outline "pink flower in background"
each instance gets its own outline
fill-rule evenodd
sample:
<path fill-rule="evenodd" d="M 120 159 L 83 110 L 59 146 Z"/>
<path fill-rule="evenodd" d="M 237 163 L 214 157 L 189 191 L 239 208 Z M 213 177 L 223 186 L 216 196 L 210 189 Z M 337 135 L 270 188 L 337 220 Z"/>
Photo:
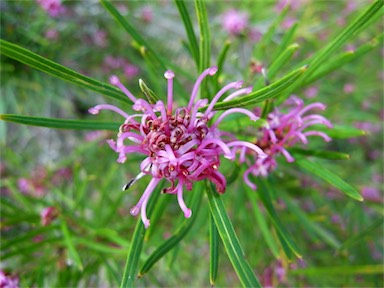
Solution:
<path fill-rule="evenodd" d="M 3 288 L 18 288 L 19 286 L 19 280 L 17 276 L 11 276 L 7 274 L 2 270 L 0 270 L 0 287 Z"/>
<path fill-rule="evenodd" d="M 225 31 L 232 35 L 239 35 L 245 32 L 245 31 L 248 26 L 248 14 L 234 9 L 232 9 L 225 12 L 222 16 L 222 25 Z"/>
<path fill-rule="evenodd" d="M 104 58 L 104 60 L 103 67 L 105 72 L 108 73 L 112 71 L 113 70 L 122 69 L 124 72 L 125 76 L 129 79 L 133 78 L 138 75 L 139 71 L 139 69 L 136 65 L 129 63 L 126 59 L 119 57 L 114 57 L 109 55 Z"/>
<path fill-rule="evenodd" d="M 346 83 L 343 88 L 344 93 L 349 94 L 353 93 L 355 90 L 355 85 L 351 83 Z"/>
<path fill-rule="evenodd" d="M 373 187 L 363 186 L 361 190 L 361 194 L 364 199 L 364 200 L 374 202 L 382 202 L 383 200 L 382 196 L 380 193 L 379 189 Z"/>
<path fill-rule="evenodd" d="M 37 0 L 37 3 L 52 17 L 56 17 L 63 13 L 65 10 L 65 9 L 62 5 L 61 0 Z"/>
<path fill-rule="evenodd" d="M 129 63 L 125 63 L 123 67 L 124 73 L 125 75 L 128 79 L 136 77 L 139 73 L 139 69 L 138 67 L 134 65 Z"/>
<path fill-rule="evenodd" d="M 295 96 L 291 96 L 285 103 L 268 114 L 267 123 L 257 131 L 257 139 L 255 144 L 262 148 L 268 156 L 267 158 L 261 158 L 257 157 L 250 162 L 246 157 L 246 150 L 241 151 L 240 162 L 247 162 L 249 166 L 244 175 L 244 180 L 251 189 L 256 189 L 256 185 L 250 181 L 249 174 L 266 177 L 272 171 L 277 168 L 276 156 L 281 154 L 286 158 L 287 162 L 292 162 L 295 160 L 286 148 L 294 146 L 299 142 L 307 145 L 309 136 L 318 136 L 322 138 L 327 142 L 332 139 L 323 132 L 314 130 L 306 130 L 311 126 L 317 124 L 322 124 L 332 129 L 332 124 L 321 115 L 313 114 L 308 114 L 311 110 L 316 109 L 324 110 L 326 106 L 321 103 L 315 103 L 305 106 L 302 100 Z M 260 109 L 255 115 L 261 115 Z M 287 112 L 282 112 L 282 110 L 287 110 Z"/>
<path fill-rule="evenodd" d="M 249 93 L 249 88 L 240 89 L 242 82 L 233 82 L 226 85 L 214 96 L 210 102 L 206 99 L 196 99 L 200 85 L 205 77 L 214 75 L 217 71 L 217 67 L 212 67 L 205 70 L 198 78 L 194 86 L 187 106 L 174 109 L 173 92 L 173 83 L 174 73 L 169 70 L 164 75 L 168 82 L 167 105 L 160 100 L 153 104 L 143 99 L 136 98 L 119 80 L 115 75 L 110 78 L 110 82 L 121 89 L 134 104 L 132 107 L 137 113 L 129 115 L 117 107 L 107 104 L 98 105 L 88 110 L 92 114 L 98 114 L 100 110 L 111 110 L 123 116 L 125 120 L 121 126 L 116 140 L 107 140 L 111 148 L 119 154 L 118 163 L 125 163 L 129 154 L 142 154 L 146 157 L 140 165 L 140 173 L 123 188 L 127 189 L 136 181 L 149 174 L 152 178 L 137 204 L 129 211 L 133 215 L 141 214 L 142 221 L 147 229 L 150 223 L 146 215 L 146 207 L 150 196 L 161 179 L 165 178 L 171 185 L 167 188 L 163 189 L 163 193 L 176 194 L 179 205 L 185 217 L 189 218 L 193 212 L 185 205 L 183 198 L 184 188 L 191 191 L 194 182 L 207 179 L 215 184 L 217 193 L 224 193 L 226 188 L 226 179 L 219 171 L 221 155 L 229 159 L 234 159 L 238 149 L 255 151 L 255 158 L 268 156 L 256 145 L 245 141 L 240 141 L 228 134 L 219 130 L 218 126 L 225 117 L 233 113 L 241 113 L 249 116 L 255 122 L 258 118 L 254 113 L 242 108 L 233 108 L 223 112 L 211 125 L 210 122 L 216 113 L 213 109 L 216 102 L 230 89 L 239 89 L 225 98 L 224 101 Z M 198 112 L 201 107 L 207 107 L 203 112 Z M 125 143 L 129 140 L 130 144 Z"/>
<path fill-rule="evenodd" d="M 315 98 L 317 96 L 318 92 L 318 87 L 314 86 L 310 86 L 312 87 L 307 88 L 304 93 L 307 98 L 312 99 L 310 98 Z"/>
<path fill-rule="evenodd" d="M 282 21 L 281 26 L 284 29 L 288 29 L 292 27 L 297 21 L 297 19 L 292 17 L 288 17 L 283 20 L 285 21 Z"/>
<path fill-rule="evenodd" d="M 50 29 L 45 32 L 45 38 L 49 40 L 57 40 L 59 38 L 59 34 L 57 30 L 55 29 Z"/>
<path fill-rule="evenodd" d="M 96 46 L 101 47 L 103 48 L 107 46 L 107 33 L 103 30 L 99 30 L 92 34 L 93 41 Z"/>
<path fill-rule="evenodd" d="M 47 226 L 48 225 L 56 218 L 58 213 L 55 207 L 47 207 L 42 210 L 40 214 L 41 219 L 41 223 L 43 226 Z"/>
<path fill-rule="evenodd" d="M 149 6 L 144 6 L 141 11 L 141 14 L 140 18 L 144 21 L 142 22 L 149 23 L 153 20 L 153 9 Z"/>

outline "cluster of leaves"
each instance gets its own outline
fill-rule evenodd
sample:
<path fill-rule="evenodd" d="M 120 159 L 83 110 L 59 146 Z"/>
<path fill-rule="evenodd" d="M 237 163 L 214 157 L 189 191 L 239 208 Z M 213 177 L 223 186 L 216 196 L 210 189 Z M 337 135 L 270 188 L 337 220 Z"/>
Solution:
<path fill-rule="evenodd" d="M 45 39 L 15 28 L 18 33 L 30 36 L 25 44 L 5 28 L 0 41 L 5 85 L 2 92 L 8 97 L 4 109 L 19 114 L 0 114 L 3 121 L 29 125 L 21 129 L 11 124 L 1 130 L 26 129 L 5 139 L 2 193 L 2 258 L 20 277 L 24 286 L 42 286 L 51 285 L 67 287 L 85 284 L 89 286 L 105 282 L 112 286 L 133 286 L 138 274 L 143 282 L 169 286 L 181 280 L 206 282 L 205 274 L 196 280 L 194 269 L 196 261 L 202 264 L 209 260 L 210 283 L 240 283 L 244 286 L 259 286 L 264 264 L 280 260 L 287 271 L 291 262 L 304 257 L 308 268 L 291 270 L 289 281 L 298 287 L 303 282 L 312 285 L 334 285 L 354 283 L 356 275 L 366 275 L 362 283 L 380 285 L 382 280 L 378 275 L 383 268 L 359 241 L 365 239 L 379 250 L 372 238 L 382 224 L 382 209 L 375 202 L 367 208 L 332 191 L 322 196 L 319 192 L 332 186 L 355 200 L 363 200 L 357 190 L 343 180 L 348 170 L 334 160 L 350 159 L 341 147 L 347 138 L 362 136 L 365 132 L 349 126 L 336 125 L 334 131 L 327 131 L 335 140 L 328 150 L 306 150 L 297 148 L 290 151 L 295 157 L 294 169 L 281 166 L 281 171 L 266 179 L 255 179 L 258 189 L 256 194 L 240 181 L 242 169 L 223 162 L 222 169 L 227 172 L 229 185 L 227 193 L 220 197 L 208 183 L 196 183 L 186 199 L 194 213 L 190 220 L 177 216 L 171 196 L 154 193 L 150 200 L 148 213 L 151 217 L 151 226 L 147 231 L 139 219 L 133 228 L 128 205 L 139 195 L 122 192 L 119 188 L 126 178 L 123 174 L 134 175 L 138 169 L 134 158 L 124 168 L 114 163 L 115 155 L 98 144 L 109 132 L 90 142 L 72 144 L 68 132 L 52 132 L 37 138 L 56 138 L 46 142 L 39 140 L 46 158 L 55 149 L 57 162 L 46 169 L 50 175 L 59 167 L 69 167 L 72 172 L 72 183 L 56 186 L 49 183 L 49 177 L 40 183 L 48 190 L 43 198 L 21 192 L 16 183 L 18 175 L 11 170 L 20 167 L 35 169 L 34 163 L 26 163 L 25 159 L 37 160 L 29 146 L 36 126 L 60 129 L 117 131 L 119 123 L 110 121 L 38 117 L 42 112 L 26 94 L 52 94 L 49 99 L 58 105 L 49 115 L 67 115 L 72 106 L 61 101 L 60 97 L 78 93 L 91 99 L 97 93 L 113 99 L 124 107 L 130 102 L 119 89 L 102 81 L 75 71 L 50 59 L 66 57 L 59 44 L 50 50 Z M 351 67 L 366 54 L 373 53 L 382 39 L 373 24 L 382 14 L 383 1 L 379 0 L 348 18 L 346 28 L 330 32 L 328 44 L 309 38 L 310 29 L 296 23 L 284 32 L 279 28 L 289 12 L 288 7 L 270 23 L 265 20 L 266 30 L 256 45 L 241 37 L 225 43 L 212 35 L 211 15 L 215 7 L 200 0 L 191 3 L 179 0 L 155 8 L 163 12 L 173 6 L 174 23 L 184 23 L 183 41 L 173 50 L 160 42 L 173 43 L 179 41 L 164 33 L 161 39 L 144 37 L 135 19 L 126 16 L 111 1 L 101 0 L 101 6 L 109 13 L 101 13 L 96 26 L 114 20 L 119 26 L 111 26 L 111 47 L 119 46 L 121 50 L 129 49 L 130 60 L 141 65 L 147 83 L 161 98 L 162 74 L 170 68 L 183 77 L 174 84 L 181 104 L 188 98 L 182 80 L 194 81 L 194 75 L 213 64 L 219 67 L 218 75 L 206 82 L 201 97 L 209 97 L 223 82 L 240 76 L 254 86 L 254 92 L 242 98 L 216 104 L 214 109 L 223 110 L 233 107 L 265 105 L 272 102 L 280 103 L 293 93 L 298 93 L 337 70 Z M 52 81 L 52 85 L 43 85 L 46 78 L 18 66 L 13 60 L 85 89 L 67 90 L 67 83 Z M 57 207 L 59 218 L 47 226 L 40 226 L 40 209 L 49 206 Z M 249 69 L 257 60 L 267 66 L 271 85 L 264 87 L 261 79 Z M 84 52 L 96 55 L 89 59 L 92 65 L 71 67 L 91 75 L 99 75 L 92 66 L 101 62 L 97 55 L 107 50 L 93 51 L 86 47 Z M 336 229 L 329 219 L 340 208 L 347 227 Z M 353 52 L 340 50 L 359 33 L 361 42 Z M 241 133 L 242 119 L 236 119 L 226 126 L 235 133 Z M 223 245 L 233 269 L 218 257 Z M 302 178 L 296 170 L 305 172 L 327 183 Z M 257 19 L 263 9 L 252 7 L 250 20 Z M 251 53 L 232 60 L 230 55 L 242 49 Z M 327 85 L 323 90 L 334 98 L 335 85 Z M 21 96 L 11 89 L 19 85 L 26 85 Z M 159 261 L 168 265 L 156 265 L 157 277 L 148 271 Z M 5 17 L 7 27 L 16 27 L 11 17 Z M 311 15 L 301 15 L 303 22 L 317 15 L 314 11 Z M 331 252 L 336 251 L 338 256 L 330 266 Z M 29 4 L 20 6 L 27 13 L 33 8 Z M 165 274 L 166 268 L 173 271 L 172 279 Z M 71 131 L 71 135 L 85 136 L 79 131 Z M 304 43 L 295 43 L 299 36 L 305 39 Z M 56 263 L 55 272 L 46 263 Z M 244 1 L 240 8 L 246 10 L 249 4 Z M 268 4 L 256 1 L 260 5 L 271 10 Z M 126 39 L 126 31 L 129 35 L 129 44 L 119 39 Z M 71 34 L 75 29 L 71 27 L 63 31 Z M 39 262 L 30 262 L 31 257 L 38 257 Z M 322 279 L 332 272 L 336 277 Z M 125 269 L 120 270 L 127 254 Z M 314 208 L 303 207 L 309 201 Z M 138 4 L 132 4 L 133 10 L 140 8 Z M 197 18 L 190 17 L 194 8 Z M 232 270 L 239 278 L 233 280 Z M 294 57 L 299 50 L 302 57 Z M 16 144 L 24 138 L 24 145 Z M 35 116 L 25 116 L 33 111 Z M 330 202 L 329 195 L 336 199 Z"/>

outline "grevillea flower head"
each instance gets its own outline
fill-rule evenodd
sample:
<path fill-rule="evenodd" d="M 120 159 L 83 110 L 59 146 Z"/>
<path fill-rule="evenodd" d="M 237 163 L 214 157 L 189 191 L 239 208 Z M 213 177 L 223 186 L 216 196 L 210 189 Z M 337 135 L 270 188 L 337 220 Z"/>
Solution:
<path fill-rule="evenodd" d="M 225 31 L 232 35 L 239 35 L 241 34 L 247 29 L 248 25 L 248 17 L 247 13 L 238 11 L 239 10 L 232 9 L 225 12 L 222 17 L 222 25 Z"/>
<path fill-rule="evenodd" d="M 321 124 L 326 126 L 332 128 L 331 122 L 319 114 L 308 114 L 311 110 L 316 109 L 324 110 L 327 107 L 321 103 L 315 103 L 305 106 L 302 100 L 295 96 L 291 96 L 280 108 L 276 108 L 268 114 L 266 124 L 257 131 L 257 139 L 255 144 L 259 146 L 269 156 L 265 158 L 256 157 L 252 162 L 249 162 L 250 166 L 244 174 L 244 180 L 252 189 L 256 189 L 256 185 L 249 180 L 249 174 L 266 177 L 272 171 L 277 167 L 276 156 L 281 153 L 286 158 L 287 162 L 292 162 L 295 160 L 286 148 L 294 146 L 299 142 L 306 144 L 308 143 L 308 136 L 318 136 L 322 138 L 327 142 L 331 141 L 331 138 L 323 132 L 314 130 L 308 130 L 309 127 L 316 124 Z M 249 161 L 245 158 L 245 151 L 242 152 L 243 157 L 240 157 L 240 161 L 243 162 Z M 260 108 L 255 114 L 260 115 Z"/>
<path fill-rule="evenodd" d="M 18 288 L 19 286 L 19 278 L 16 276 L 12 276 L 8 274 L 7 274 L 2 270 L 0 270 L 0 287 L 3 288 Z"/>
<path fill-rule="evenodd" d="M 52 17 L 56 17 L 63 13 L 65 10 L 65 9 L 62 5 L 61 0 L 37 0 L 37 3 Z"/>
<path fill-rule="evenodd" d="M 186 205 L 183 199 L 183 189 L 191 190 L 194 182 L 207 179 L 215 183 L 217 193 L 224 193 L 226 188 L 226 178 L 218 171 L 221 155 L 229 159 L 234 159 L 238 148 L 254 150 L 255 154 L 261 157 L 267 156 L 257 145 L 243 141 L 238 140 L 219 130 L 218 126 L 225 117 L 233 113 L 242 113 L 249 116 L 251 120 L 255 121 L 259 118 L 248 110 L 241 108 L 233 108 L 223 112 L 210 126 L 210 122 L 217 112 L 213 111 L 215 103 L 230 89 L 239 89 L 224 99 L 225 101 L 241 95 L 247 94 L 251 91 L 250 87 L 241 89 L 242 82 L 232 82 L 223 87 L 212 99 L 210 103 L 207 99 L 197 99 L 199 87 L 205 77 L 214 75 L 218 67 L 212 67 L 205 70 L 198 78 L 194 86 L 187 106 L 174 109 L 173 92 L 173 84 L 174 72 L 167 70 L 164 75 L 168 83 L 167 104 L 160 100 L 152 104 L 143 99 L 137 98 L 122 84 L 116 76 L 110 77 L 110 82 L 121 89 L 133 103 L 132 108 L 138 113 L 129 115 L 117 107 L 108 104 L 98 105 L 88 110 L 93 114 L 97 114 L 101 110 L 111 110 L 123 116 L 125 120 L 121 126 L 116 140 L 107 140 L 111 148 L 119 154 L 117 162 L 124 163 L 127 159 L 127 155 L 134 153 L 139 153 L 145 156 L 140 166 L 140 173 L 123 188 L 127 189 L 136 181 L 146 175 L 151 175 L 152 178 L 137 204 L 130 211 L 133 216 L 141 213 L 141 218 L 146 228 L 151 224 L 146 215 L 146 207 L 150 196 L 161 179 L 166 179 L 171 185 L 162 191 L 168 194 L 176 194 L 179 205 L 187 218 L 191 216 L 192 212 Z M 198 110 L 203 107 L 207 107 L 203 113 Z M 130 140 L 131 144 L 125 144 L 126 140 Z"/>

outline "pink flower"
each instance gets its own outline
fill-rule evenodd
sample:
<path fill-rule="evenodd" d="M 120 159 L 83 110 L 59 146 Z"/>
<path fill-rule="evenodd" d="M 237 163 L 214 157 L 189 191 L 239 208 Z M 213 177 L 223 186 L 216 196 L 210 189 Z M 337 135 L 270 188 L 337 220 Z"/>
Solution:
<path fill-rule="evenodd" d="M 312 87 L 307 88 L 304 93 L 306 94 L 304 95 L 308 98 L 312 98 L 316 97 L 316 96 L 318 93 L 318 87 L 314 86 L 310 86 Z"/>
<path fill-rule="evenodd" d="M 349 94 L 353 93 L 355 90 L 355 85 L 351 83 L 348 83 L 344 85 L 343 89 L 344 93 Z"/>
<path fill-rule="evenodd" d="M 121 126 L 116 140 L 107 140 L 111 148 L 119 154 L 117 162 L 124 163 L 127 159 L 127 155 L 140 153 L 146 156 L 140 166 L 140 173 L 123 188 L 128 189 L 133 183 L 146 175 L 153 176 L 137 204 L 129 212 L 135 216 L 141 213 L 142 220 L 146 228 L 151 224 L 146 215 L 146 207 L 150 196 L 161 179 L 165 178 L 171 185 L 163 190 L 164 193 L 177 195 L 177 200 L 185 217 L 189 218 L 193 212 L 185 205 L 183 198 L 184 188 L 191 191 L 194 182 L 208 179 L 214 183 L 218 193 L 224 193 L 226 188 L 226 179 L 219 171 L 221 155 L 229 159 L 234 159 L 236 150 L 241 149 L 255 151 L 255 158 L 268 156 L 256 145 L 230 137 L 231 141 L 224 139 L 228 134 L 219 130 L 218 126 L 225 117 L 233 113 L 241 113 L 249 116 L 255 122 L 258 118 L 254 113 L 242 108 L 233 108 L 223 112 L 210 126 L 210 122 L 216 113 L 213 109 L 215 104 L 228 90 L 241 88 L 242 82 L 235 82 L 227 84 L 213 97 L 210 103 L 205 99 L 196 100 L 200 84 L 205 77 L 214 75 L 217 71 L 217 67 L 212 67 L 205 70 L 198 78 L 194 86 L 187 106 L 173 109 L 173 79 L 175 75 L 172 71 L 166 71 L 164 75 L 168 82 L 167 105 L 160 100 L 153 104 L 143 99 L 136 98 L 119 80 L 116 76 L 111 76 L 110 82 L 121 89 L 134 104 L 132 108 L 138 113 L 130 115 L 119 108 L 108 104 L 98 105 L 88 110 L 92 114 L 98 114 L 100 110 L 111 110 L 123 116 L 125 120 Z M 237 91 L 226 97 L 224 101 L 250 92 L 249 87 Z M 206 107 L 205 112 L 198 112 L 201 107 Z"/>
<path fill-rule="evenodd" d="M 376 202 L 382 202 L 383 200 L 382 196 L 378 188 L 364 186 L 361 190 L 362 197 L 367 201 Z"/>
<path fill-rule="evenodd" d="M 322 138 L 327 142 L 331 140 L 329 136 L 322 132 L 314 130 L 306 130 L 311 126 L 317 124 L 322 124 L 330 128 L 332 127 L 332 124 L 322 116 L 315 114 L 307 114 L 310 110 L 317 109 L 324 110 L 326 106 L 321 103 L 315 103 L 305 106 L 302 100 L 296 96 L 292 96 L 279 108 L 275 108 L 272 112 L 268 114 L 267 123 L 257 131 L 257 139 L 255 144 L 260 147 L 268 154 L 267 158 L 256 157 L 253 161 L 246 160 L 246 150 L 241 151 L 240 162 L 247 162 L 250 166 L 244 174 L 244 182 L 253 189 L 256 189 L 256 185 L 250 181 L 249 174 L 266 177 L 272 171 L 277 168 L 276 156 L 282 153 L 288 162 L 293 162 L 294 158 L 285 148 L 293 146 L 300 142 L 307 145 L 308 141 L 307 136 L 318 136 Z M 257 111 L 256 115 L 260 114 L 260 111 Z M 282 112 L 282 110 L 287 110 L 287 112 Z"/>
<path fill-rule="evenodd" d="M 41 220 L 42 225 L 45 226 L 49 225 L 57 216 L 57 211 L 55 207 L 47 207 L 42 210 L 40 214 Z"/>
<path fill-rule="evenodd" d="M 144 6 L 142 10 L 141 9 L 141 13 L 140 18 L 141 18 L 143 22 L 148 23 L 150 23 L 152 21 L 153 17 L 153 11 L 151 7 L 149 6 Z"/>
<path fill-rule="evenodd" d="M 19 280 L 17 276 L 11 276 L 5 273 L 4 271 L 0 270 L 0 287 L 3 288 L 18 288 L 19 286 Z"/>
<path fill-rule="evenodd" d="M 107 46 L 107 33 L 103 30 L 99 30 L 92 34 L 94 44 L 99 47 L 101 47 L 103 48 Z"/>
<path fill-rule="evenodd" d="M 37 3 L 52 17 L 56 17 L 63 13 L 65 10 L 65 9 L 62 5 L 61 0 L 37 0 Z"/>
<path fill-rule="evenodd" d="M 247 13 L 241 12 L 237 10 L 233 9 L 231 9 L 224 13 L 222 17 L 222 25 L 225 31 L 232 35 L 239 35 L 243 33 L 248 26 L 248 17 Z"/>

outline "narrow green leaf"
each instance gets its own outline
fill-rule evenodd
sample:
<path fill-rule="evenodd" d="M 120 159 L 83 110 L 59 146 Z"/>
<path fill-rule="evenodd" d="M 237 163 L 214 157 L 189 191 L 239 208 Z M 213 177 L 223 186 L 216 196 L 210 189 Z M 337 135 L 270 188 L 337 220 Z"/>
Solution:
<path fill-rule="evenodd" d="M 64 219 L 61 219 L 61 228 L 64 238 L 65 243 L 67 247 L 69 255 L 69 257 L 82 272 L 83 269 L 83 265 L 80 257 L 73 242 L 72 237 L 68 228 L 67 224 Z"/>
<path fill-rule="evenodd" d="M 303 86 L 307 86 L 312 83 L 338 69 L 346 64 L 351 62 L 357 59 L 371 51 L 375 48 L 381 43 L 382 43 L 382 39 L 384 34 L 377 37 L 365 44 L 361 46 L 354 51 L 350 51 L 344 52 L 325 63 L 315 72 L 304 81 Z"/>
<path fill-rule="evenodd" d="M 200 34 L 200 38 L 199 55 L 200 56 L 199 63 L 199 72 L 202 72 L 210 66 L 211 44 L 208 17 L 205 2 L 205 0 L 195 0 L 195 8 L 199 25 Z M 201 83 L 199 90 L 202 98 L 210 98 L 212 93 L 209 93 L 207 79 Z"/>
<path fill-rule="evenodd" d="M 298 248 L 295 243 L 291 238 L 291 236 L 285 228 L 278 215 L 274 208 L 272 201 L 271 194 L 272 189 L 268 181 L 269 180 L 259 178 L 255 180 L 257 185 L 258 194 L 266 209 L 271 219 L 272 223 L 276 229 L 280 237 L 284 240 L 282 244 L 288 258 L 290 258 L 290 253 L 286 251 L 287 247 L 296 257 L 300 258 L 302 257 L 300 253 Z M 250 189 L 248 186 L 246 189 Z"/>
<path fill-rule="evenodd" d="M 319 240 L 317 236 L 330 246 L 336 249 L 340 247 L 340 243 L 337 239 L 331 232 L 327 230 L 317 223 L 311 220 L 294 202 L 294 201 L 287 196 L 283 193 L 279 194 L 279 195 L 284 201 L 289 209 L 289 211 L 295 215 L 302 225 L 302 230 L 310 234 L 315 240 Z"/>
<path fill-rule="evenodd" d="M 175 247 L 187 234 L 192 227 L 197 217 L 201 199 L 203 194 L 201 189 L 197 189 L 192 192 L 190 208 L 193 212 L 193 215 L 188 219 L 183 219 L 182 223 L 177 230 L 173 236 L 168 239 L 153 252 L 145 262 L 141 268 L 138 276 L 141 277 L 150 270 L 153 265 L 167 253 Z"/>
<path fill-rule="evenodd" d="M 83 120 L 61 119 L 57 118 L 50 118 L 30 116 L 19 115 L 13 114 L 0 114 L 0 120 L 2 120 L 16 123 L 21 124 L 44 127 L 50 128 L 65 129 L 88 130 L 108 130 L 117 131 L 122 123 L 110 122 L 93 121 Z"/>
<path fill-rule="evenodd" d="M 92 78 L 85 76 L 70 69 L 64 66 L 47 59 L 37 54 L 19 46 L 0 39 L 0 53 L 15 60 L 53 76 L 74 84 L 103 94 L 124 102 L 131 103 L 127 96 L 117 88 L 111 85 L 103 83 Z"/>
<path fill-rule="evenodd" d="M 228 216 L 220 195 L 216 192 L 214 190 L 211 183 L 206 183 L 207 194 L 211 213 L 226 251 L 234 269 L 240 280 L 241 284 L 245 287 L 261 287 L 259 282 L 248 262 L 245 256 L 232 224 Z"/>
<path fill-rule="evenodd" d="M 315 125 L 311 126 L 313 130 L 325 132 L 326 134 L 332 138 L 337 139 L 342 139 L 358 137 L 364 136 L 368 134 L 368 132 L 363 130 L 358 129 L 353 127 L 346 126 L 336 125 L 331 129 L 328 128 L 323 125 Z"/>
<path fill-rule="evenodd" d="M 252 207 L 252 211 L 253 211 L 257 222 L 257 226 L 260 230 L 267 244 L 275 258 L 277 259 L 281 258 L 279 253 L 277 244 L 269 228 L 268 227 L 267 221 L 261 211 L 258 205 L 257 199 L 259 194 L 255 191 L 250 190 L 252 189 L 243 189 L 246 191 L 247 195 L 250 200 Z"/>
<path fill-rule="evenodd" d="M 139 261 L 143 245 L 145 233 L 145 228 L 142 222 L 141 218 L 139 218 L 132 236 L 131 244 L 129 248 L 128 254 L 125 266 L 122 280 L 120 286 L 121 288 L 130 287 L 134 287 L 134 282 L 137 276 L 138 266 Z M 164 184 L 163 180 L 157 186 L 153 192 L 149 200 L 147 211 L 149 217 L 150 217 L 155 206 L 161 190 Z"/>
<path fill-rule="evenodd" d="M 298 23 L 296 23 L 289 28 L 289 29 L 284 35 L 279 45 L 275 50 L 271 57 L 271 59 L 277 59 L 281 53 L 285 50 L 288 45 L 290 45 L 292 41 L 298 26 Z"/>
<path fill-rule="evenodd" d="M 293 71 L 285 76 L 281 79 L 275 82 L 270 85 L 259 90 L 253 92 L 245 96 L 236 98 L 232 100 L 224 102 L 219 102 L 214 106 L 214 110 L 224 110 L 235 107 L 241 107 L 258 103 L 266 100 L 271 99 L 276 97 L 282 93 L 289 87 L 307 70 L 307 65 Z M 203 107 L 202 110 L 206 109 L 208 107 Z"/>
<path fill-rule="evenodd" d="M 100 0 L 100 1 L 104 7 L 112 16 L 116 21 L 119 24 L 126 30 L 139 45 L 145 47 L 148 51 L 150 53 L 154 56 L 161 66 L 162 66 L 163 70 L 167 70 L 167 65 L 166 65 L 164 60 L 157 54 L 155 49 L 148 43 L 128 20 L 127 18 L 122 16 L 119 12 L 109 0 Z"/>
<path fill-rule="evenodd" d="M 200 56 L 198 43 L 188 11 L 185 5 L 184 0 L 175 0 L 175 2 L 183 22 L 185 28 L 189 43 L 189 47 L 193 58 L 195 60 L 196 66 L 199 70 L 200 68 L 199 64 L 200 62 Z"/>
<path fill-rule="evenodd" d="M 380 264 L 376 265 L 372 265 L 354 266 L 353 265 L 347 266 L 339 266 L 317 267 L 313 268 L 297 269 L 289 272 L 293 275 L 317 275 L 315 276 L 325 275 L 326 277 L 331 274 L 334 275 L 346 275 L 367 274 L 365 275 L 372 274 L 382 274 L 384 270 L 384 265 Z"/>
<path fill-rule="evenodd" d="M 381 231 L 383 231 L 383 223 L 384 219 L 381 215 L 380 217 L 376 219 L 373 223 L 355 235 L 351 237 L 347 240 L 340 246 L 338 250 L 342 251 L 354 245 L 365 242 L 362 240 L 375 230 L 381 226 Z"/>
<path fill-rule="evenodd" d="M 209 24 L 207 12 L 205 2 L 204 0 L 195 0 L 195 6 L 200 32 L 200 50 L 199 69 L 201 73 L 204 70 L 209 67 L 210 63 L 211 48 L 210 37 Z M 200 91 L 204 91 L 203 86 Z"/>
<path fill-rule="evenodd" d="M 346 160 L 350 159 L 350 155 L 348 154 L 335 151 L 329 151 L 315 150 L 311 150 L 294 147 L 286 149 L 294 155 L 297 154 L 308 156 L 311 156 L 325 159 L 334 160 Z"/>
<path fill-rule="evenodd" d="M 295 163 L 300 167 L 317 176 L 321 178 L 350 197 L 354 199 L 359 201 L 363 201 L 363 198 L 356 189 L 347 183 L 334 173 L 335 172 L 330 171 L 319 164 L 308 160 L 303 158 L 296 158 Z"/>
<path fill-rule="evenodd" d="M 345 44 L 348 39 L 360 30 L 360 27 L 364 25 L 368 21 L 380 10 L 383 5 L 384 1 L 382 0 L 377 0 L 361 15 L 354 21 L 344 30 L 332 41 L 328 45 L 322 49 L 312 57 L 312 61 L 310 63 L 310 67 L 307 74 L 303 76 L 302 80 L 309 77 L 312 73 L 318 69 L 332 53 Z"/>
<path fill-rule="evenodd" d="M 226 59 L 227 55 L 227 53 L 229 50 L 231 43 L 230 41 L 226 41 L 223 46 L 217 59 L 217 64 L 218 70 L 214 76 L 215 84 L 215 91 L 219 91 L 220 85 L 220 77 L 221 73 L 223 70 L 224 63 Z"/>
<path fill-rule="evenodd" d="M 213 288 L 217 276 L 219 257 L 219 236 L 217 228 L 211 213 L 210 218 L 210 231 L 209 229 L 210 242 L 210 283 Z"/>
<path fill-rule="evenodd" d="M 139 86 L 141 90 L 144 94 L 150 104 L 155 104 L 159 99 L 155 93 L 150 89 L 148 87 L 142 79 L 139 79 Z"/>

